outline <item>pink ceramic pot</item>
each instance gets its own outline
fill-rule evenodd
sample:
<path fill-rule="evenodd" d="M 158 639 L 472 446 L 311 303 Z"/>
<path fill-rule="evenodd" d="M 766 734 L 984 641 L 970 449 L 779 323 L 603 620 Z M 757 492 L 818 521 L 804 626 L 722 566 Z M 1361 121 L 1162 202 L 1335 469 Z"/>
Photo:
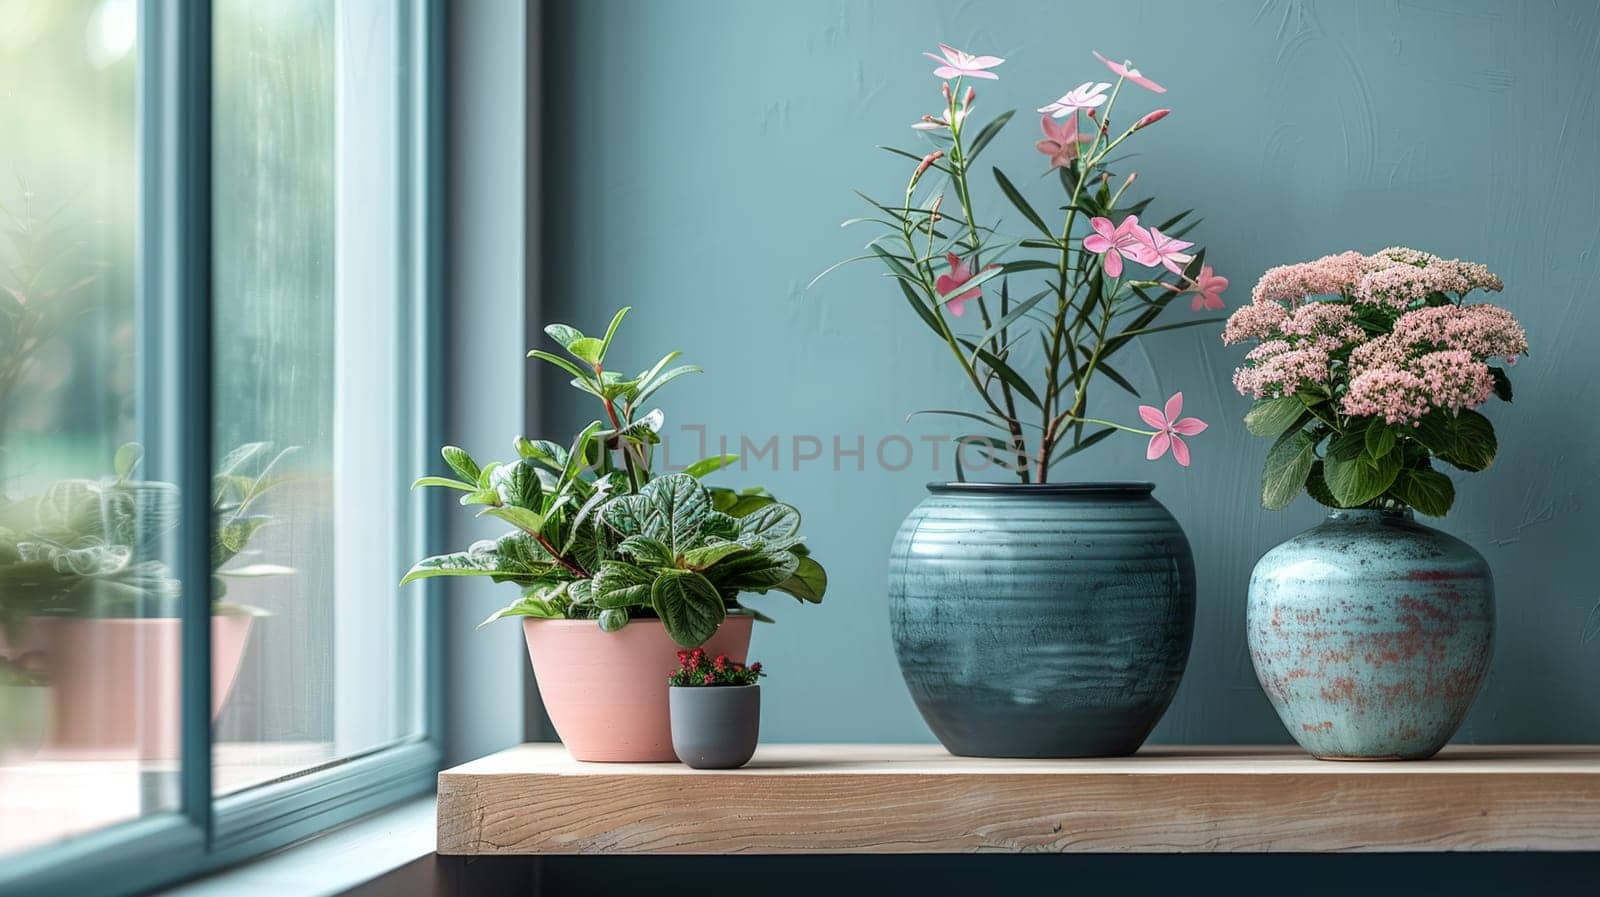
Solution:
<path fill-rule="evenodd" d="M 525 618 L 524 631 L 540 694 L 557 733 L 575 760 L 599 762 L 676 762 L 671 737 L 668 677 L 677 666 L 676 652 L 681 650 L 657 619 L 632 620 L 617 632 L 606 633 L 592 620 L 552 620 Z M 741 663 L 747 660 L 753 617 L 729 616 L 703 648 L 710 655 L 724 654 Z"/>
<path fill-rule="evenodd" d="M 181 621 L 170 619 L 36 617 L 29 620 L 23 640 L 27 650 L 45 653 L 44 664 L 54 696 L 52 732 L 39 755 L 40 759 L 107 759 L 170 760 L 179 756 Z M 252 622 L 248 615 L 213 615 L 212 716 L 219 714 L 240 668 Z"/>

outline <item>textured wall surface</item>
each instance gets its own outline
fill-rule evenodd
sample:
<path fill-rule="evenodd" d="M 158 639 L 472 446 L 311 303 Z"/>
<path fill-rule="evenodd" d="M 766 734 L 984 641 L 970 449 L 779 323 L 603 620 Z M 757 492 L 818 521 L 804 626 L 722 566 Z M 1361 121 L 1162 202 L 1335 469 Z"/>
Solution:
<path fill-rule="evenodd" d="M 544 40 L 544 316 L 595 329 L 622 303 L 637 307 L 618 352 L 639 367 L 675 347 L 708 370 L 662 393 L 671 426 L 704 423 L 711 438 L 781 438 L 777 472 L 768 458 L 728 481 L 765 484 L 803 509 L 812 546 L 833 577 L 825 605 L 801 608 L 779 595 L 762 601 L 780 621 L 757 632 L 752 654 L 769 665 L 763 736 L 776 740 L 929 740 L 892 661 L 885 601 L 886 554 L 895 529 L 935 474 L 925 453 L 900 473 L 878 469 L 872 447 L 884 436 L 938 433 L 910 410 L 971 406 L 950 362 L 875 269 L 854 265 L 805 290 L 817 271 L 857 250 L 868 234 L 836 225 L 861 211 L 851 187 L 892 198 L 908 172 L 874 144 L 915 145 L 910 123 L 940 102 L 931 64 L 918 55 L 939 41 L 1007 57 L 999 83 L 980 84 L 979 111 L 1029 110 L 1104 72 L 1089 50 L 1129 57 L 1166 86 L 1174 114 L 1144 136 L 1134 166 L 1162 209 L 1199 208 L 1210 261 L 1235 283 L 1225 298 L 1236 306 L 1265 267 L 1348 248 L 1371 251 L 1396 242 L 1485 262 L 1509 284 L 1501 299 L 1526 323 L 1534 350 L 1514 371 L 1517 403 L 1490 407 L 1502 450 L 1489 473 L 1456 479 L 1460 499 L 1443 527 L 1482 550 L 1498 575 L 1499 639 L 1489 681 L 1460 739 L 1528 742 L 1600 739 L 1600 582 L 1590 573 L 1600 524 L 1600 418 L 1591 413 L 1599 308 L 1600 174 L 1596 170 L 1600 11 L 1593 2 L 1395 2 L 796 2 L 570 2 L 547 3 Z M 1190 470 L 1144 461 L 1140 440 L 1121 436 L 1080 455 L 1063 479 L 1148 479 L 1187 531 L 1198 559 L 1199 617 L 1188 677 L 1154 739 L 1169 742 L 1272 742 L 1288 740 L 1255 681 L 1244 643 L 1243 610 L 1249 571 L 1263 551 L 1320 519 L 1308 498 L 1275 515 L 1258 508 L 1258 472 L 1267 447 L 1238 424 L 1247 403 L 1227 383 L 1236 356 L 1209 331 L 1152 336 L 1119 364 L 1149 398 L 1185 390 L 1186 412 L 1210 420 Z M 987 154 L 1044 206 L 1036 116 L 1021 113 Z M 555 378 L 545 378 L 545 429 L 559 432 L 592 416 Z M 867 470 L 831 464 L 834 436 L 849 450 L 864 436 Z M 818 436 L 823 458 L 794 465 L 794 435 Z M 1097 412 L 1133 420 L 1129 397 L 1103 394 Z M 693 435 L 683 433 L 672 460 L 685 460 Z M 1008 211 L 984 184 L 989 213 Z"/>

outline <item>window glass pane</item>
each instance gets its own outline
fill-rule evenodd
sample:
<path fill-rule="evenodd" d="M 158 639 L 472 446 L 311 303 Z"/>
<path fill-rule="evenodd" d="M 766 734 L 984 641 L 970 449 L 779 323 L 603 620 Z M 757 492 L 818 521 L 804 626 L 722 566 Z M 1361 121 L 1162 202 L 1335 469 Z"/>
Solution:
<path fill-rule="evenodd" d="M 178 624 L 175 614 L 176 583 L 152 546 L 174 525 L 174 488 L 146 479 L 151 465 L 135 445 L 145 409 L 139 390 L 141 315 L 136 294 L 136 70 L 138 9 L 135 0 L 8 0 L 0 3 L 0 210 L 0 856 L 174 806 L 178 728 Z"/>
<path fill-rule="evenodd" d="M 218 599 L 229 630 L 217 643 L 218 687 L 233 684 L 216 722 L 215 787 L 222 794 L 386 745 L 413 733 L 416 664 L 401 655 L 406 618 L 416 605 L 399 601 L 396 585 L 405 520 L 400 465 L 408 414 L 399 351 L 407 315 L 401 278 L 400 184 L 399 5 L 386 0 L 218 0 L 214 8 L 214 117 L 215 436 L 220 494 Z"/>

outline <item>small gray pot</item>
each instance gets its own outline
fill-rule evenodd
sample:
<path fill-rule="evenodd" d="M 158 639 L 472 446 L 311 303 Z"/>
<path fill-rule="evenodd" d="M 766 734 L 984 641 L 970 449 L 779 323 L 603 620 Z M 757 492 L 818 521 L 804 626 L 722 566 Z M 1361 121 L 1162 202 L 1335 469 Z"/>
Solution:
<path fill-rule="evenodd" d="M 695 769 L 732 769 L 744 766 L 753 756 L 758 741 L 760 709 L 760 685 L 741 686 L 690 686 L 669 688 L 672 742 L 674 750 L 680 761 Z"/>

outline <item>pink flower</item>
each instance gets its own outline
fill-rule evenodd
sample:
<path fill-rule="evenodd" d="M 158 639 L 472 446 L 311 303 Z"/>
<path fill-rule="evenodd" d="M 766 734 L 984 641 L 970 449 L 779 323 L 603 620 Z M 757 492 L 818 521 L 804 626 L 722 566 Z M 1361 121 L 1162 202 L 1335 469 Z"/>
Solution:
<path fill-rule="evenodd" d="M 1119 63 L 1113 61 L 1094 50 L 1094 56 L 1107 66 L 1113 73 L 1158 94 L 1167 92 L 1165 88 L 1144 76 L 1139 70 L 1133 67 L 1130 61 Z"/>
<path fill-rule="evenodd" d="M 1230 285 L 1227 278 L 1215 274 L 1211 266 L 1203 265 L 1191 288 L 1194 293 L 1191 308 L 1195 311 L 1220 309 L 1225 307 L 1220 295 Z"/>
<path fill-rule="evenodd" d="M 1112 277 L 1120 277 L 1123 269 L 1123 259 L 1127 258 L 1145 266 L 1153 266 L 1156 262 L 1147 246 L 1148 235 L 1138 225 L 1138 216 L 1128 215 L 1120 225 L 1113 226 L 1109 219 L 1102 217 L 1092 218 L 1090 224 L 1095 233 L 1085 238 L 1082 243 L 1084 250 L 1104 256 L 1102 261 L 1106 274 Z"/>
<path fill-rule="evenodd" d="M 951 298 L 950 295 L 975 276 L 966 262 L 955 254 L 947 254 L 947 260 L 951 271 L 936 278 L 935 288 L 953 316 L 959 317 L 963 315 L 965 301 L 981 297 L 982 290 L 981 285 Z M 997 266 L 989 265 L 982 270 L 988 270 Z"/>
<path fill-rule="evenodd" d="M 1169 108 L 1162 108 L 1152 111 L 1141 118 L 1133 125 L 1132 130 L 1136 131 L 1153 124 L 1166 117 L 1173 111 Z"/>
<path fill-rule="evenodd" d="M 1067 168 L 1078 156 L 1080 143 L 1090 138 L 1080 137 L 1077 132 L 1078 119 L 1075 114 L 1058 125 L 1054 123 L 1049 115 L 1043 115 L 1041 119 L 1041 127 L 1045 137 L 1034 144 L 1037 150 L 1050 158 L 1052 168 Z"/>
<path fill-rule="evenodd" d="M 940 43 L 941 56 L 930 53 L 923 54 L 941 65 L 933 71 L 935 76 L 942 79 L 969 77 L 997 80 L 999 76 L 986 70 L 1003 63 L 1004 59 L 991 56 L 976 56 Z"/>
<path fill-rule="evenodd" d="M 1107 82 L 1090 82 L 1086 81 L 1053 102 L 1036 110 L 1041 113 L 1050 114 L 1057 118 L 1061 118 L 1079 109 L 1092 110 L 1108 101 L 1105 93 L 1112 85 Z"/>
<path fill-rule="evenodd" d="M 1179 436 L 1193 436 L 1205 431 L 1209 425 L 1194 417 L 1178 419 L 1182 409 L 1183 393 L 1177 392 L 1168 399 L 1163 410 L 1147 405 L 1139 406 L 1139 413 L 1142 419 L 1157 431 L 1150 439 L 1147 449 L 1147 460 L 1157 460 L 1170 449 L 1175 460 L 1183 467 L 1189 467 L 1190 457 L 1188 446 Z"/>
<path fill-rule="evenodd" d="M 1193 256 L 1181 251 L 1193 247 L 1194 243 L 1169 237 L 1161 233 L 1157 227 L 1152 226 L 1148 229 L 1140 229 L 1136 235 L 1139 241 L 1147 250 L 1146 255 L 1149 260 L 1140 263 L 1150 266 L 1159 264 L 1175 274 L 1183 275 L 1183 267 L 1193 260 Z"/>

